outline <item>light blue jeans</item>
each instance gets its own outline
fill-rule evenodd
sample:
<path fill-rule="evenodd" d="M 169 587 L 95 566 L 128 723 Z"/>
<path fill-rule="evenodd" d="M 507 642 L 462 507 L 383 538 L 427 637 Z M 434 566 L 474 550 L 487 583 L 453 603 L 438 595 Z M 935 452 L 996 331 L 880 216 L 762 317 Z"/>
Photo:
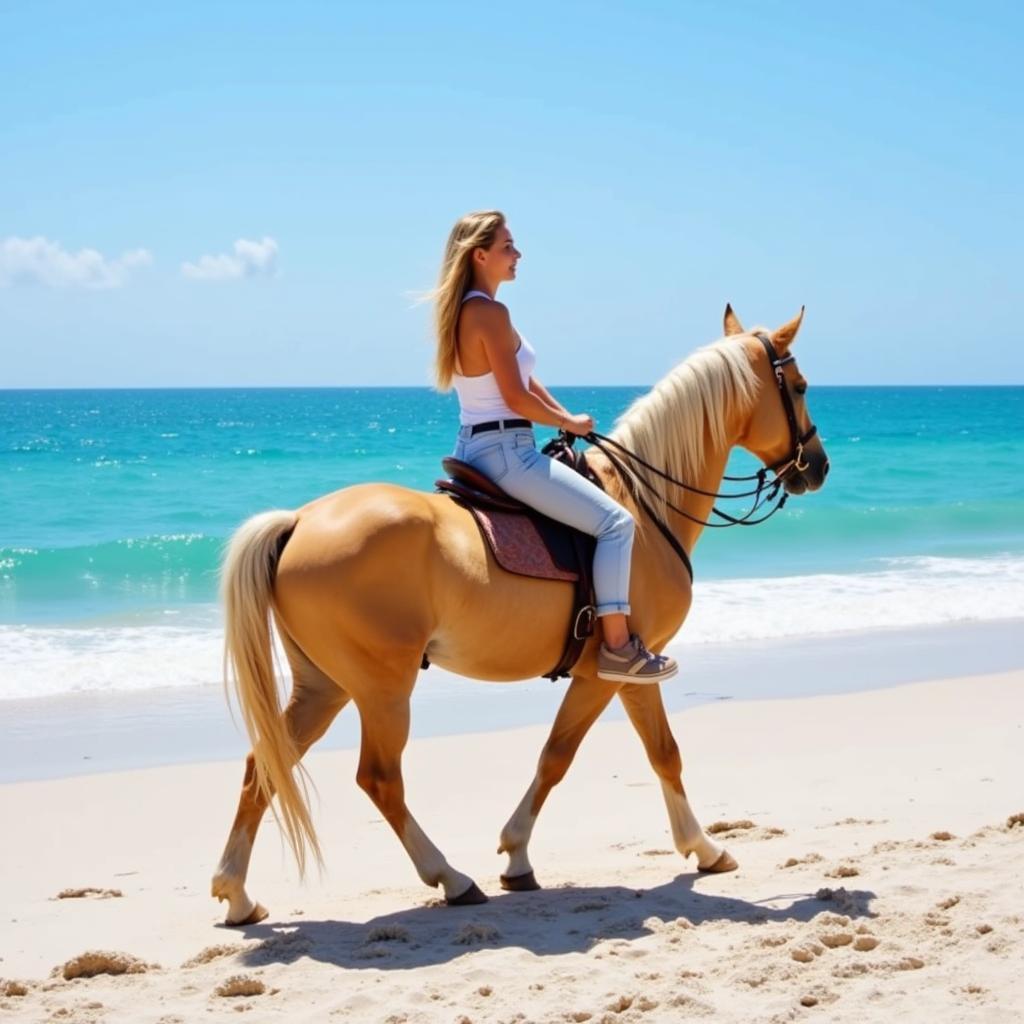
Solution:
<path fill-rule="evenodd" d="M 531 428 L 487 431 L 471 436 L 469 425 L 460 429 L 453 456 L 477 468 L 510 495 L 551 518 L 574 527 L 596 538 L 593 577 L 598 616 L 618 613 L 629 614 L 629 586 L 631 555 L 635 524 L 632 515 L 610 496 L 570 468 L 538 451 Z"/>

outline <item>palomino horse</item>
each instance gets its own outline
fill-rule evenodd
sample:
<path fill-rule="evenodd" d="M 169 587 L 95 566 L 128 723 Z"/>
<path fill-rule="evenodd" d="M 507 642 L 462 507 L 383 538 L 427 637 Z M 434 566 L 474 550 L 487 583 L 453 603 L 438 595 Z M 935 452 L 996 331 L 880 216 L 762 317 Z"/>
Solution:
<path fill-rule="evenodd" d="M 350 700 L 358 707 L 362 732 L 357 780 L 398 836 L 426 885 L 441 886 L 450 905 L 486 900 L 471 878 L 452 867 L 412 817 L 405 803 L 401 761 L 410 726 L 410 699 L 425 651 L 435 664 L 476 680 L 507 681 L 538 677 L 559 659 L 570 613 L 571 585 L 509 574 L 497 567 L 469 513 L 447 497 L 385 484 L 364 484 L 323 496 L 295 511 L 271 510 L 247 520 L 232 537 L 223 568 L 227 653 L 252 746 L 236 816 L 212 886 L 212 895 L 228 902 L 227 924 L 254 924 L 268 912 L 247 894 L 245 883 L 254 837 L 272 795 L 277 795 L 279 818 L 302 871 L 308 849 L 321 858 L 297 762 Z M 806 383 L 789 353 L 803 314 L 771 333 L 747 333 L 727 307 L 724 338 L 692 354 L 622 415 L 612 437 L 651 464 L 697 488 L 685 490 L 645 470 L 634 470 L 651 487 L 643 509 L 604 453 L 587 454 L 605 489 L 633 512 L 638 522 L 630 585 L 631 625 L 657 652 L 677 633 L 691 605 L 691 580 L 667 535 L 651 525 L 648 512 L 659 516 L 675 543 L 692 553 L 722 479 L 730 450 L 739 444 L 777 471 L 787 492 L 799 494 L 822 486 L 829 465 L 805 408 Z M 683 788 L 681 759 L 656 685 L 612 684 L 596 678 L 596 636 L 578 660 L 531 784 L 500 835 L 499 851 L 509 854 L 502 887 L 515 890 L 537 888 L 527 850 L 532 830 L 550 789 L 563 778 L 584 735 L 616 694 L 641 738 L 662 787 L 676 848 L 685 857 L 695 853 L 698 870 L 726 872 L 738 866 L 729 853 L 702 831 Z M 291 697 L 282 714 L 273 668 L 271 612 L 294 676 Z"/>

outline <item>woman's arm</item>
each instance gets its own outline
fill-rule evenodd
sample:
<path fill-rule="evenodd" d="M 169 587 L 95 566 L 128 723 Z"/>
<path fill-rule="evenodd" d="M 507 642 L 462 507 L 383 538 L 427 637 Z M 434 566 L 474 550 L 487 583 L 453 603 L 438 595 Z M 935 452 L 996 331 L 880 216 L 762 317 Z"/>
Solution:
<path fill-rule="evenodd" d="M 552 409 L 564 416 L 572 415 L 562 404 L 558 402 L 536 377 L 530 377 L 529 389 Z"/>
<path fill-rule="evenodd" d="M 492 371 L 504 400 L 510 409 L 536 423 L 563 428 L 571 416 L 561 405 L 553 401 L 546 393 L 535 392 L 532 388 L 528 389 L 523 385 L 516 356 L 516 339 L 507 308 L 498 301 L 481 305 L 475 312 L 474 326 L 479 334 Z"/>

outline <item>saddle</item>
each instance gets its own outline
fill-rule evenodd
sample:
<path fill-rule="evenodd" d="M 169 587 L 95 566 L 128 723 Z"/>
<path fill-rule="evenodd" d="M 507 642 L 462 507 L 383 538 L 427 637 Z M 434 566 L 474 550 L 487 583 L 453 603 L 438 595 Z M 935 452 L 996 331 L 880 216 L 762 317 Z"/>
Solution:
<path fill-rule="evenodd" d="M 570 670 L 579 658 L 587 639 L 593 634 L 596 617 L 592 579 L 592 569 L 596 540 L 590 536 L 540 513 L 507 494 L 490 479 L 467 463 L 450 457 L 442 459 L 442 465 L 449 478 L 436 480 L 436 490 L 447 495 L 470 512 L 495 560 L 506 571 L 529 577 L 573 582 L 573 607 L 568 626 L 566 642 L 559 662 L 544 676 L 553 680 L 570 675 Z M 543 453 L 564 463 L 599 486 L 599 482 L 588 466 L 584 454 L 573 451 L 571 438 L 560 435 L 544 446 Z M 430 663 L 424 654 L 423 668 Z"/>

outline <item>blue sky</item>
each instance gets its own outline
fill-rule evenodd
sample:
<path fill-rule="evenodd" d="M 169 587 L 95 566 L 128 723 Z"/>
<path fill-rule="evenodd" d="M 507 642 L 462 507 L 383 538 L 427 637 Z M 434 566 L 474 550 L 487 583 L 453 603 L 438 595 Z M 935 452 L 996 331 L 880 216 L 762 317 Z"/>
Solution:
<path fill-rule="evenodd" d="M 539 353 L 538 374 L 549 383 L 649 384 L 698 345 L 720 334 L 722 306 L 730 300 L 746 323 L 778 324 L 808 306 L 798 352 L 804 372 L 817 383 L 1024 383 L 1024 355 L 1014 325 L 1022 261 L 1020 7 L 1001 3 L 590 3 L 586 4 L 48 3 L 0 6 L 0 375 L 1 387 L 427 384 L 431 357 L 428 310 L 409 297 L 433 285 L 445 237 L 455 217 L 472 208 L 503 208 L 524 257 L 518 281 L 500 294 Z"/>

